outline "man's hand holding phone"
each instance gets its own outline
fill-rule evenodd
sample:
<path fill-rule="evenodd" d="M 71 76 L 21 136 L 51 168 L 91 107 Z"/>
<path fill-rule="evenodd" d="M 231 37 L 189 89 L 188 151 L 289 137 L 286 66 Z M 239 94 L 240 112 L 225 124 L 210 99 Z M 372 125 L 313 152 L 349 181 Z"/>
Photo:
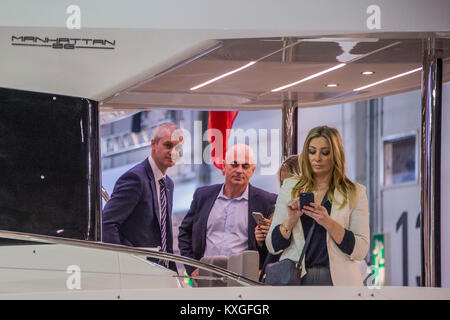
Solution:
<path fill-rule="evenodd" d="M 257 224 L 255 228 L 254 235 L 255 233 L 255 238 L 259 247 L 262 247 L 269 230 L 271 224 L 271 220 L 264 217 L 261 213 L 255 212 L 251 213 Z"/>

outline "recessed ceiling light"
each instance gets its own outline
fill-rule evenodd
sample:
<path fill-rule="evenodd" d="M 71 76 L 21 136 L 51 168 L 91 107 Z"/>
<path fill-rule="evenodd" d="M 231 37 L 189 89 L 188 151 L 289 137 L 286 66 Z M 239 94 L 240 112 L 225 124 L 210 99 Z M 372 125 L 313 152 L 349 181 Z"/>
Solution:
<path fill-rule="evenodd" d="M 353 91 L 359 91 L 376 85 L 398 78 L 414 73 L 423 69 L 420 67 L 415 69 L 414 69 L 407 72 L 396 75 L 382 80 L 365 86 L 354 89 Z"/>
<path fill-rule="evenodd" d="M 333 87 L 337 87 L 339 85 L 336 83 L 329 83 L 331 84 L 327 84 L 326 87 L 331 87 L 329 88 Z"/>
<path fill-rule="evenodd" d="M 371 75 L 375 73 L 376 72 L 370 71 L 363 71 L 365 72 L 361 72 L 361 74 L 366 75 Z"/>
<path fill-rule="evenodd" d="M 342 63 L 340 64 L 312 75 L 300 80 L 286 85 L 275 89 L 271 90 L 271 92 L 276 92 L 287 88 L 301 83 L 306 81 L 317 77 L 324 74 L 335 70 L 345 66 L 346 64 L 347 63 Z"/>

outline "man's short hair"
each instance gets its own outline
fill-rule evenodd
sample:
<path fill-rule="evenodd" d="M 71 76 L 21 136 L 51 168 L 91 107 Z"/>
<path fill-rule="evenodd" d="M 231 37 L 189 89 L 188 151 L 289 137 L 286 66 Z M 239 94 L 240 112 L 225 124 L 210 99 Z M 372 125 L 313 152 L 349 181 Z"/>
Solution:
<path fill-rule="evenodd" d="M 227 150 L 225 160 L 225 164 L 230 164 L 235 161 L 239 162 L 240 163 L 247 163 L 255 165 L 256 164 L 255 157 L 254 153 L 251 147 L 245 144 L 236 144 L 232 146 Z M 248 154 L 248 158 L 246 160 L 246 154 Z"/>
<path fill-rule="evenodd" d="M 179 126 L 171 122 L 166 122 L 157 126 L 153 131 L 153 138 L 155 141 L 155 143 L 158 143 L 159 141 L 163 136 L 165 131 L 173 132 L 174 131 L 178 129 L 180 129 Z"/>

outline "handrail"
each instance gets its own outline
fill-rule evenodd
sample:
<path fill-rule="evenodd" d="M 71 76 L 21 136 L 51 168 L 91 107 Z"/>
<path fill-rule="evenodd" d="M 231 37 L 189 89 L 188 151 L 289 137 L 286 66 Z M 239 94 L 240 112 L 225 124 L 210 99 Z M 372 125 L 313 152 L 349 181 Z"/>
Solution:
<path fill-rule="evenodd" d="M 124 253 L 133 254 L 145 255 L 153 258 L 171 261 L 190 265 L 231 279 L 244 286 L 261 286 L 265 284 L 247 278 L 241 275 L 223 268 L 213 265 L 198 261 L 198 260 L 170 253 L 166 253 L 158 251 L 152 249 L 138 248 L 121 245 L 107 243 L 57 237 L 51 236 L 0 230 L 0 238 L 5 238 L 9 239 L 35 242 L 76 246 Z"/>

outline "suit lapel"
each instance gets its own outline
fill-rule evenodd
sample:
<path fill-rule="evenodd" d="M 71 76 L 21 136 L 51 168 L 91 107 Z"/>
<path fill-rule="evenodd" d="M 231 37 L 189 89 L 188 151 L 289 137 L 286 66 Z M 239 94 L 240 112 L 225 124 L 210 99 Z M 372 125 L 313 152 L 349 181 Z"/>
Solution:
<path fill-rule="evenodd" d="M 332 209 L 330 215 L 331 218 L 338 222 L 342 225 L 344 225 L 344 220 L 345 214 L 349 209 L 349 203 L 347 202 L 345 206 L 341 209 L 340 208 L 340 207 L 344 200 L 344 197 L 336 188 L 334 192 L 334 200 L 332 205 Z"/>
<path fill-rule="evenodd" d="M 222 185 L 218 184 L 215 189 L 211 190 L 212 191 L 210 195 L 206 197 L 204 204 L 201 208 L 201 209 L 200 213 L 202 226 L 200 230 L 202 230 L 202 246 L 203 250 L 202 255 L 203 255 L 206 245 L 207 225 L 208 219 L 214 204 L 220 192 Z"/>
<path fill-rule="evenodd" d="M 206 224 L 210 214 L 213 206 L 220 192 L 222 185 L 217 185 L 217 188 L 211 192 L 211 196 L 206 199 L 205 204 L 203 207 L 203 209 L 201 215 L 203 218 L 203 222 Z"/>
<path fill-rule="evenodd" d="M 254 230 L 256 226 L 256 222 L 254 220 L 252 216 L 252 212 L 257 211 L 258 211 L 259 197 L 252 186 L 249 183 L 248 202 L 248 248 L 252 248 L 252 244 L 255 242 Z"/>
<path fill-rule="evenodd" d="M 149 162 L 147 158 L 144 162 L 144 164 L 147 174 L 148 177 L 153 199 L 152 200 L 153 208 L 153 212 L 156 216 L 159 226 L 160 224 L 160 217 L 158 205 L 158 194 L 156 190 L 155 178 Z"/>

